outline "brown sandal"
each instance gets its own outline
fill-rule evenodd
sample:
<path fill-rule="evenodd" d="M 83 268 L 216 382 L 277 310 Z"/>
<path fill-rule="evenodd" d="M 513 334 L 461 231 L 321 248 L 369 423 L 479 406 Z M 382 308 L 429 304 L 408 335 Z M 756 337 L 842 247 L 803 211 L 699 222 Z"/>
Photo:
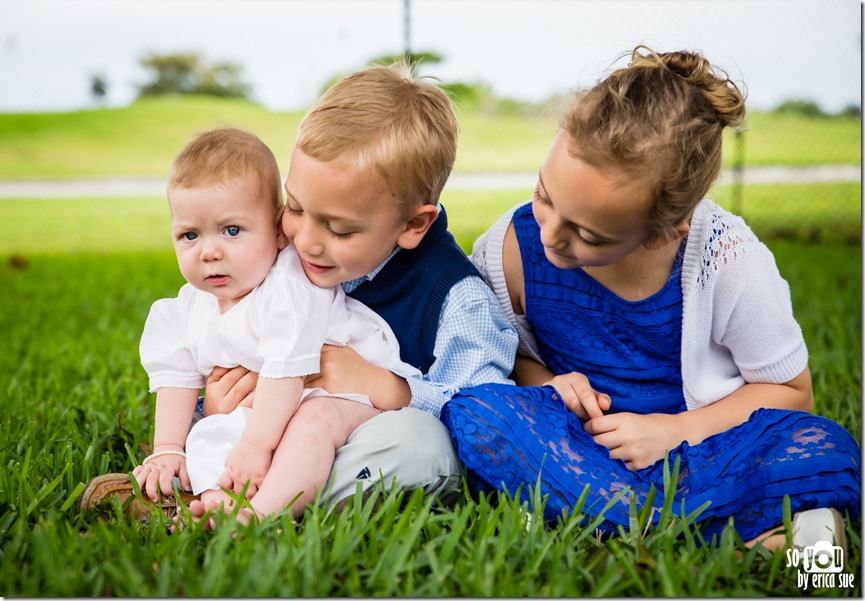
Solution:
<path fill-rule="evenodd" d="M 169 495 L 160 495 L 159 503 L 154 503 L 149 497 L 143 494 L 139 498 L 135 494 L 131 477 L 125 473 L 110 473 L 94 477 L 88 483 L 78 500 L 78 509 L 80 513 L 91 510 L 111 500 L 112 496 L 117 496 L 122 504 L 124 514 L 132 516 L 137 520 L 145 520 L 155 511 L 160 511 L 166 518 L 173 519 L 177 516 L 180 504 L 188 506 L 190 502 L 199 498 L 190 492 L 180 491 L 179 496 Z"/>

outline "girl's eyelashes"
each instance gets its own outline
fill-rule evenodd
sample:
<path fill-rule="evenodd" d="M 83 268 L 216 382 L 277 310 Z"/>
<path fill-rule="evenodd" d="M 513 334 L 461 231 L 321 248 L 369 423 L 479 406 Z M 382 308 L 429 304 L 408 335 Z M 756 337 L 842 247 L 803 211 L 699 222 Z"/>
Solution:
<path fill-rule="evenodd" d="M 549 200 L 541 195 L 539 187 L 535 187 L 533 195 L 533 200 L 545 205 L 549 205 L 551 204 Z"/>
<path fill-rule="evenodd" d="M 293 215 L 299 215 L 303 213 L 303 211 L 298 209 L 295 209 L 286 204 L 285 206 L 285 210 L 288 214 Z"/>

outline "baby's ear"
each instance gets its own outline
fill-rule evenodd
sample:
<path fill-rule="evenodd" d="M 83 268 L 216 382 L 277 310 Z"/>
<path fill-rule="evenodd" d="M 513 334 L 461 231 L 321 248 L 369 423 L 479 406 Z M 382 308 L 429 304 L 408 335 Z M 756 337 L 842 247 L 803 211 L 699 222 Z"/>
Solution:
<path fill-rule="evenodd" d="M 285 209 L 284 205 L 279 208 L 277 213 L 275 226 L 276 232 L 278 249 L 283 250 L 289 245 L 289 241 L 282 228 L 282 219 Z"/>
<path fill-rule="evenodd" d="M 419 207 L 412 212 L 406 221 L 403 231 L 397 239 L 397 245 L 404 249 L 413 249 L 421 242 L 426 233 L 437 218 L 439 210 L 436 205 L 426 204 Z"/>
<path fill-rule="evenodd" d="M 681 239 L 689 233 L 689 222 L 682 222 L 674 228 L 662 233 L 656 234 L 643 243 L 644 247 L 649 250 L 657 250 Z"/>

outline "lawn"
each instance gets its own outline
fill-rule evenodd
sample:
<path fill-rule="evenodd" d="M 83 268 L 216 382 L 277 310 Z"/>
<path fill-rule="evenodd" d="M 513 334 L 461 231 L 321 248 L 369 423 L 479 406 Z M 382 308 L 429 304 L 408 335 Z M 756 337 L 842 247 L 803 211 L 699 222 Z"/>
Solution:
<path fill-rule="evenodd" d="M 110 176 L 164 176 L 173 157 L 194 132 L 219 125 L 229 124 L 249 129 L 259 135 L 273 150 L 285 172 L 302 112 L 276 113 L 245 101 L 199 97 L 141 99 L 128 107 L 63 113 L 0 114 L 0 179 L 50 178 L 55 179 Z M 748 166 L 779 165 L 859 164 L 861 160 L 861 120 L 847 117 L 806 117 L 801 115 L 754 113 L 748 115 L 742 148 L 736 145 L 733 132 L 726 133 L 725 160 L 729 164 L 740 151 Z M 556 129 L 559 111 L 551 107 L 541 107 L 531 116 L 504 115 L 457 109 L 461 131 L 455 171 L 460 172 L 497 171 L 536 171 L 546 155 Z"/>
<path fill-rule="evenodd" d="M 453 509 L 391 491 L 375 509 L 371 503 L 336 516 L 316 509 L 297 521 L 288 513 L 270 519 L 232 540 L 227 528 L 212 534 L 195 529 L 169 536 L 157 521 L 143 526 L 110 511 L 78 516 L 74 504 L 86 480 L 99 473 L 132 470 L 152 436 L 152 402 L 138 358 L 138 338 L 151 301 L 175 293 L 181 281 L 167 238 L 167 213 L 162 199 L 0 201 L 0 363 L 3 407 L 0 442 L 4 470 L 0 474 L 0 596 L 468 596 L 799 596 L 796 569 L 786 567 L 784 554 L 744 549 L 730 528 L 714 548 L 702 546 L 692 520 L 665 515 L 657 527 L 645 529 L 646 515 L 634 508 L 631 531 L 599 543 L 577 507 L 557 525 L 543 527 L 538 514 L 527 526 L 526 511 L 506 495 L 474 498 L 467 493 Z M 781 240 L 770 243 L 781 271 L 791 285 L 795 310 L 809 346 L 817 413 L 833 418 L 861 439 L 861 284 L 859 245 L 807 245 Z M 504 209 L 525 197 L 522 192 L 460 193 L 447 199 L 454 231 L 464 248 Z M 861 596 L 860 521 L 849 526 L 850 549 L 845 569 L 856 575 L 854 589 L 817 589 L 813 594 Z"/>
<path fill-rule="evenodd" d="M 555 525 L 543 526 L 538 508 L 529 523 L 526 509 L 506 494 L 477 498 L 467 492 L 452 509 L 397 491 L 384 491 L 377 500 L 336 516 L 316 508 L 297 521 L 288 511 L 232 538 L 228 528 L 208 533 L 196 528 L 170 536 L 157 520 L 144 525 L 126 519 L 114 508 L 79 516 L 74 504 L 89 477 L 112 471 L 128 472 L 137 465 L 152 437 L 153 400 L 138 358 L 138 339 L 151 302 L 174 294 L 182 282 L 170 246 L 165 198 L 0 199 L 0 399 L 0 596 L 17 597 L 194 597 L 359 596 L 460 597 L 627 596 L 729 597 L 800 596 L 796 569 L 787 567 L 785 554 L 745 549 L 729 527 L 715 546 L 702 545 L 697 516 L 676 517 L 668 505 L 657 527 L 646 527 L 647 514 L 633 507 L 631 530 L 599 542 L 578 506 Z M 816 413 L 835 419 L 862 440 L 861 183 L 746 185 L 740 209 L 758 233 L 774 237 L 768 242 L 791 289 L 795 311 L 809 347 Z M 139 101 L 126 108 L 56 114 L 0 115 L 0 179 L 164 176 L 174 154 L 193 132 L 224 122 L 254 130 L 274 149 L 284 170 L 301 113 L 272 113 L 244 101 L 187 98 Z M 861 120 L 756 113 L 750 116 L 743 146 L 728 145 L 727 163 L 742 149 L 748 165 L 860 164 Z M 529 118 L 460 111 L 461 135 L 456 171 L 535 171 L 545 155 L 556 126 L 555 116 L 544 110 Z M 453 231 L 465 251 L 499 214 L 531 194 L 526 191 L 446 191 L 443 196 Z M 807 590 L 807 594 L 861 597 L 861 520 L 848 525 L 849 549 L 844 571 L 854 575 L 854 588 Z M 710 194 L 727 207 L 734 202 L 734 190 L 720 185 Z"/>

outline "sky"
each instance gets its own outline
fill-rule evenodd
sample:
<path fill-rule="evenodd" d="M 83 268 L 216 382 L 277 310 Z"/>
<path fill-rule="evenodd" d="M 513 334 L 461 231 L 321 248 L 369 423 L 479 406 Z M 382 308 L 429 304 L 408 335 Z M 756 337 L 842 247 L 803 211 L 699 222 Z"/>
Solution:
<path fill-rule="evenodd" d="M 534 102 L 578 88 L 590 87 L 635 46 L 643 43 L 659 51 L 698 50 L 748 88 L 750 108 L 771 109 L 786 99 L 812 100 L 831 113 L 862 102 L 862 7 L 859 0 L 0 0 L 0 112 L 63 111 L 94 107 L 89 85 L 94 74 L 108 80 L 107 105 L 124 107 L 135 99 L 138 87 L 150 79 L 139 60 L 150 54 L 197 52 L 206 62 L 228 61 L 240 64 L 255 100 L 271 110 L 302 110 L 311 104 L 331 77 L 363 67 L 370 58 L 405 51 L 406 21 L 412 51 L 435 51 L 444 57 L 443 63 L 426 67 L 421 74 L 437 76 L 445 82 L 485 83 L 499 96 Z"/>

